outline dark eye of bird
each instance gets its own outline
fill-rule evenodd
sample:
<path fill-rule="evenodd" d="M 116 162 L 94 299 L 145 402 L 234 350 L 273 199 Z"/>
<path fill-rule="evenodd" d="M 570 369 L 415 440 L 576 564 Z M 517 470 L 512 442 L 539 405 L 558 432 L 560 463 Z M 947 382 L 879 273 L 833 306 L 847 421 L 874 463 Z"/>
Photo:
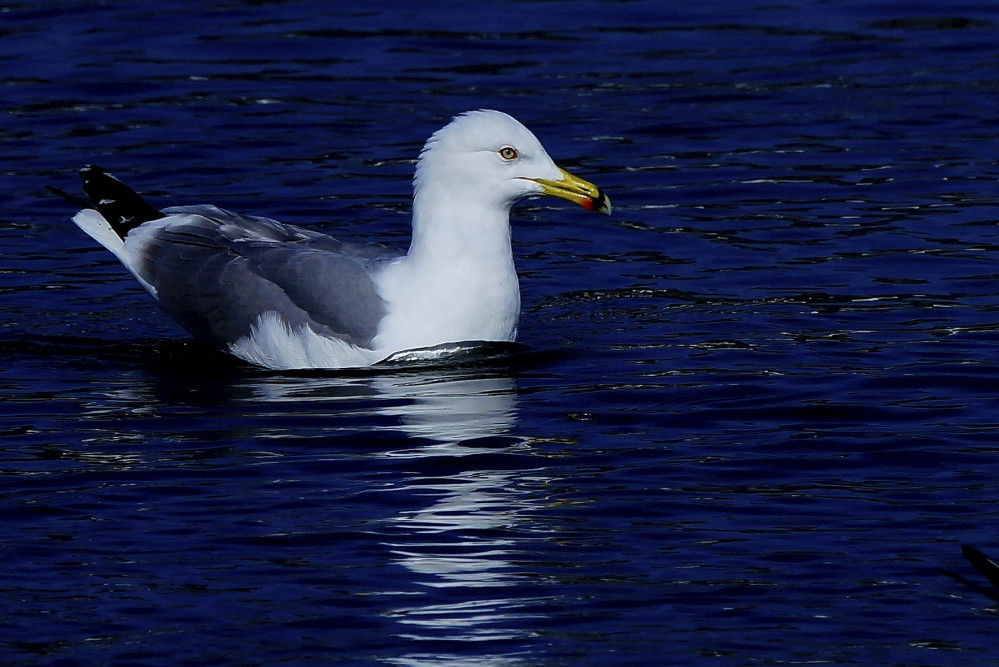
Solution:
<path fill-rule="evenodd" d="M 518 157 L 518 151 L 514 148 L 509 146 L 505 146 L 499 150 L 499 153 L 502 158 L 506 160 L 512 160 Z"/>

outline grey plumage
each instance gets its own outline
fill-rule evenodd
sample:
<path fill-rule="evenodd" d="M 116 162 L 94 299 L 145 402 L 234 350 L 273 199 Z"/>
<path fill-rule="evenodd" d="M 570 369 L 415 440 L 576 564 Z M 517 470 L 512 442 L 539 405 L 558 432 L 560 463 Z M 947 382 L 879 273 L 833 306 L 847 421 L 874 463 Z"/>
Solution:
<path fill-rule="evenodd" d="M 307 326 L 316 333 L 361 347 L 370 347 L 386 308 L 368 273 L 379 264 L 402 254 L 378 244 L 346 244 L 324 234 L 259 217 L 242 216 L 211 206 L 190 206 L 164 209 L 166 216 L 184 216 L 181 221 L 145 235 L 135 269 L 140 276 L 156 288 L 162 308 L 193 334 L 222 348 L 248 335 L 261 312 L 275 312 L 288 327 Z"/>

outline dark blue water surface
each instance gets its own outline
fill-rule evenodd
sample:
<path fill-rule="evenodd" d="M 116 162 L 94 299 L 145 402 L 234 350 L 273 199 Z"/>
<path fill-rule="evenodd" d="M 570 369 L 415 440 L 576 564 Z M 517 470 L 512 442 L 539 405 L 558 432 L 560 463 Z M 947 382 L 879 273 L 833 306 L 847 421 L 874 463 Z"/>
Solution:
<path fill-rule="evenodd" d="M 489 3 L 181 2 L 14 2 L 0 2 L 0 66 L 3 70 L 0 373 L 0 661 L 4 664 L 378 664 L 408 666 L 747 664 L 981 665 L 999 661 L 999 610 L 959 551 L 964 542 L 999 556 L 999 4 L 992 2 L 658 2 L 514 1 Z M 524 295 L 520 348 L 509 355 L 443 367 L 336 373 L 273 374 L 241 365 L 186 339 L 110 256 L 68 222 L 73 210 L 43 187 L 79 188 L 75 168 L 92 161 L 116 172 L 160 206 L 209 202 L 357 238 L 406 245 L 412 164 L 425 138 L 455 113 L 481 107 L 505 109 L 534 130 L 560 164 L 606 188 L 617 208 L 609 219 L 548 199 L 518 208 L 514 233 Z"/>

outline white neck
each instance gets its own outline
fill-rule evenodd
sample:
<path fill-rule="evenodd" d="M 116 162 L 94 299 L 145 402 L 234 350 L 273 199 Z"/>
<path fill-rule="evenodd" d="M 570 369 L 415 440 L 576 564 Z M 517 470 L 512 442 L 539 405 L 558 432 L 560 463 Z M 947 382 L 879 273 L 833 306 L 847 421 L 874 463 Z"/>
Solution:
<path fill-rule="evenodd" d="M 485 205 L 482 201 L 460 197 L 444 188 L 430 186 L 419 189 L 414 198 L 413 228 L 412 239 L 407 259 L 416 262 L 433 261 L 468 261 L 494 263 L 499 262 L 512 262 L 512 256 L 508 208 Z"/>
<path fill-rule="evenodd" d="M 461 197 L 461 192 L 428 184 L 418 189 L 414 200 L 413 235 L 409 253 L 376 278 L 380 293 L 387 303 L 389 313 L 381 324 L 374 346 L 387 354 L 402 350 L 468 340 L 514 340 L 520 306 L 519 286 L 512 257 L 508 207 L 494 205 L 476 197 Z"/>

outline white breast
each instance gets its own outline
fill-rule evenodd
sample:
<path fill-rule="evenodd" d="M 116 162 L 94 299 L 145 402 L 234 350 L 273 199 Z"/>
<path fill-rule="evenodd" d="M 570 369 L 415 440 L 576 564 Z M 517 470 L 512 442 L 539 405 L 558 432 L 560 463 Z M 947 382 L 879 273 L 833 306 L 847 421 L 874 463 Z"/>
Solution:
<path fill-rule="evenodd" d="M 461 341 L 483 340 L 492 341 L 511 341 L 515 339 L 520 307 L 519 282 L 511 259 L 501 267 L 483 267 L 470 262 L 459 262 L 437 267 L 421 267 L 404 259 L 389 267 L 376 278 L 380 294 L 387 301 L 388 312 L 374 341 L 377 351 L 387 354 L 403 350 Z"/>

